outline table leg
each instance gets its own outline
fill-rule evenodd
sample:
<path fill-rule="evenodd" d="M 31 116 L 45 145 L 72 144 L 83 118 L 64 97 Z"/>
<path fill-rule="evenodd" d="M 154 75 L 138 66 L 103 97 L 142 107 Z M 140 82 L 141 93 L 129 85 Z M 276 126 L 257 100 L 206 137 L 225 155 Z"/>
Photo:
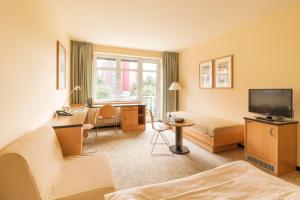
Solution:
<path fill-rule="evenodd" d="M 182 127 L 176 127 L 176 134 L 175 145 L 170 146 L 169 150 L 173 153 L 178 154 L 185 154 L 189 153 L 189 149 L 187 147 L 183 146 L 182 141 Z"/>

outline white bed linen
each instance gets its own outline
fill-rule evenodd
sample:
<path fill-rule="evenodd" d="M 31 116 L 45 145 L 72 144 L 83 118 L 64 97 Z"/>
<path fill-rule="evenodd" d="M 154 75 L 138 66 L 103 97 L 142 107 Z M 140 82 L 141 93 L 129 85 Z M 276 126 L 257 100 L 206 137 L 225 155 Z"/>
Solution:
<path fill-rule="evenodd" d="M 273 200 L 277 199 L 296 200 L 300 200 L 300 187 L 284 181 L 276 177 L 266 173 L 244 161 L 237 161 L 197 174 L 187 177 L 163 183 L 146 186 L 123 190 L 113 193 L 105 195 L 105 200 L 156 200 L 160 199 L 173 200 L 203 199 L 208 200 L 212 199 L 221 200 L 226 199 L 235 200 L 250 199 L 248 200 L 260 199 Z"/>

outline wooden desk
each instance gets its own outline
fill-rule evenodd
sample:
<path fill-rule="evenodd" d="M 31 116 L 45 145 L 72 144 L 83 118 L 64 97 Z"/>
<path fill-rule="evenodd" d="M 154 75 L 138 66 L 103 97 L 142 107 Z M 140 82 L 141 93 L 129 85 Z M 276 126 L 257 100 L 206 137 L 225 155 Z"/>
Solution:
<path fill-rule="evenodd" d="M 73 116 L 60 116 L 54 117 L 49 121 L 49 125 L 53 127 L 55 131 L 62 150 L 64 156 L 77 155 L 82 155 L 83 153 L 83 140 L 82 127 L 85 122 L 86 124 L 88 108 L 80 107 L 76 108 L 72 108 Z"/>
<path fill-rule="evenodd" d="M 120 123 L 122 131 L 127 132 L 125 131 L 130 131 L 145 130 L 146 126 L 146 104 L 142 103 L 115 103 L 111 105 L 114 107 L 119 107 L 120 109 Z M 89 108 L 100 108 L 104 105 L 94 105 Z"/>
<path fill-rule="evenodd" d="M 77 155 L 83 155 L 83 140 L 82 127 L 85 123 L 89 123 L 87 115 L 89 109 L 90 108 L 85 107 L 72 107 L 73 116 L 60 116 L 54 117 L 49 121 L 49 125 L 53 127 L 55 131 L 61 147 L 64 156 Z M 145 122 L 146 124 L 146 105 L 142 103 L 119 103 L 115 104 L 111 104 L 115 107 L 121 107 L 121 113 L 120 118 L 122 131 L 129 131 L 144 130 L 146 127 Z M 94 105 L 90 107 L 91 108 L 101 108 L 103 105 Z"/>

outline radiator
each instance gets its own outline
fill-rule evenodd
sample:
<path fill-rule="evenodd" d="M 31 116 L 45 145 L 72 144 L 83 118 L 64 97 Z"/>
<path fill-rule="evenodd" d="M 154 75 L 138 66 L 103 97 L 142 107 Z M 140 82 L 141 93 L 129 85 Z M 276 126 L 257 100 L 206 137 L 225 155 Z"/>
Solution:
<path fill-rule="evenodd" d="M 246 158 L 246 160 L 259 166 L 268 171 L 275 173 L 276 168 L 275 167 L 274 165 L 266 162 L 254 157 L 255 156 L 247 155 Z"/>

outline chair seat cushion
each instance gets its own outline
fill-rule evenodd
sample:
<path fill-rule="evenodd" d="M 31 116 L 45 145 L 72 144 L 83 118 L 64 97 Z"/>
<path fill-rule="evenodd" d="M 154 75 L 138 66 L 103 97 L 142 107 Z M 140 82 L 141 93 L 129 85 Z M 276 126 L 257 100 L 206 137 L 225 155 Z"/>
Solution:
<path fill-rule="evenodd" d="M 158 131 L 163 131 L 172 129 L 170 126 L 160 122 L 155 122 L 154 125 L 154 129 Z"/>
<path fill-rule="evenodd" d="M 95 127 L 91 124 L 84 124 L 83 127 L 84 131 L 85 130 L 93 129 Z"/>
<path fill-rule="evenodd" d="M 107 156 L 103 154 L 98 154 L 98 155 L 78 157 L 72 157 L 66 158 L 66 161 L 64 163 L 59 176 L 52 186 L 49 199 L 103 199 L 104 194 L 115 190 L 113 180 L 111 173 L 111 168 Z"/>

